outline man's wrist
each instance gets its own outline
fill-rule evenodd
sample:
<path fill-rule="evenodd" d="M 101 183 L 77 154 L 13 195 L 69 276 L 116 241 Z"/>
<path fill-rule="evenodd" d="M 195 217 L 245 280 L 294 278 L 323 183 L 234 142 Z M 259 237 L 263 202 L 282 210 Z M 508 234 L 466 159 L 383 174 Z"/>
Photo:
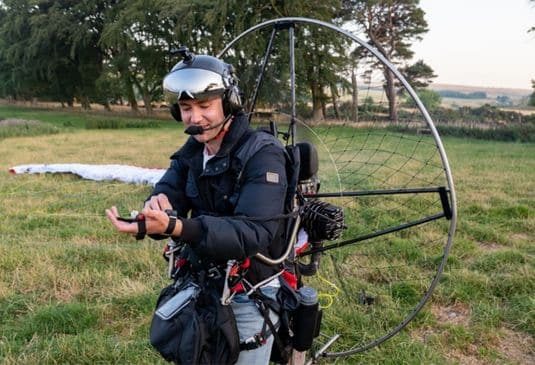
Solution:
<path fill-rule="evenodd" d="M 176 223 L 173 231 L 171 235 L 171 237 L 177 238 L 181 236 L 182 234 L 182 227 L 183 229 L 182 219 L 181 217 L 177 217 Z"/>
<path fill-rule="evenodd" d="M 167 215 L 169 219 L 168 225 L 164 233 L 164 234 L 168 235 L 172 235 L 175 229 L 177 218 L 177 212 L 174 210 L 170 209 L 166 209 L 165 212 Z"/>

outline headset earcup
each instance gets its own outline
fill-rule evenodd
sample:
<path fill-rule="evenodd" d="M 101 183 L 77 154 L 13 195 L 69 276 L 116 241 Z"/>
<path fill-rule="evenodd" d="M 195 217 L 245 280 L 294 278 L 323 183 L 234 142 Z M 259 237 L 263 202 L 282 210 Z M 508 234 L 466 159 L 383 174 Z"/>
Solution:
<path fill-rule="evenodd" d="M 177 103 L 174 103 L 169 106 L 170 112 L 174 119 L 178 122 L 182 122 L 181 114 L 180 109 Z"/>
<path fill-rule="evenodd" d="M 228 115 L 229 113 L 233 114 L 241 110 L 242 108 L 242 104 L 241 100 L 240 91 L 238 87 L 234 85 L 235 86 L 232 86 L 226 91 L 225 96 L 225 115 Z"/>

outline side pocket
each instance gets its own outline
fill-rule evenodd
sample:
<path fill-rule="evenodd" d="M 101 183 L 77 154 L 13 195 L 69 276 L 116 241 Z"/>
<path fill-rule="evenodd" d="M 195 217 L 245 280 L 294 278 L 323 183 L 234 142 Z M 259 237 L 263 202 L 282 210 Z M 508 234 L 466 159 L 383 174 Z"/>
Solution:
<path fill-rule="evenodd" d="M 196 291 L 191 289 L 191 285 L 196 286 L 192 282 L 190 286 L 187 284 L 178 288 L 173 284 L 163 289 L 157 301 L 156 310 L 152 319 L 150 331 L 150 340 L 151 344 L 166 360 L 184 364 L 196 363 L 198 358 L 201 346 L 198 342 L 202 340 L 199 335 L 199 320 L 195 309 L 196 303 Z"/>
<path fill-rule="evenodd" d="M 206 340 L 201 321 L 196 311 L 195 304 L 193 301 L 174 319 L 180 332 L 175 335 L 180 338 L 179 343 L 175 350 L 176 351 L 174 360 L 179 363 L 184 365 L 200 363 L 203 349 Z"/>
<path fill-rule="evenodd" d="M 203 364 L 234 364 L 237 360 L 240 352 L 239 343 L 239 336 L 233 309 L 229 306 L 224 306 L 220 303 L 218 294 L 217 296 L 215 292 L 205 293 L 202 304 L 197 308 L 201 331 L 202 343 L 203 348 L 198 363 Z"/>
<path fill-rule="evenodd" d="M 177 289 L 173 286 L 165 288 L 158 299 L 156 310 L 153 316 L 150 331 L 150 341 L 153 347 L 168 361 L 172 361 L 178 364 L 232 364 L 237 361 L 239 354 L 239 337 L 235 317 L 231 307 L 221 305 L 218 293 L 213 287 L 206 287 L 188 300 L 184 300 L 181 296 L 188 297 L 184 293 L 188 291 L 189 285 L 195 285 L 190 282 Z"/>
<path fill-rule="evenodd" d="M 168 361 L 173 361 L 180 364 L 193 364 L 199 362 L 199 358 L 203 345 L 203 336 L 199 318 L 195 310 L 195 301 L 192 301 L 171 319 L 164 320 L 157 315 L 153 316 L 150 333 L 150 341 L 153 347 Z"/>
<path fill-rule="evenodd" d="M 222 321 L 219 325 L 224 338 L 226 340 L 228 348 L 228 363 L 234 363 L 237 361 L 240 351 L 240 340 L 235 317 L 231 307 L 229 306 L 221 306 L 220 309 L 221 310 L 218 316 Z"/>

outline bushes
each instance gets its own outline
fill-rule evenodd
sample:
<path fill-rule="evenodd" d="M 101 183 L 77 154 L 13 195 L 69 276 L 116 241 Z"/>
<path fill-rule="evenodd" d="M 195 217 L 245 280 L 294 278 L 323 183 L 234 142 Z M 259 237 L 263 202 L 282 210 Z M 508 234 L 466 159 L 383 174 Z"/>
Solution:
<path fill-rule="evenodd" d="M 486 92 L 476 92 L 466 93 L 450 90 L 438 90 L 437 92 L 440 96 L 445 97 L 455 98 L 468 99 L 485 99 L 488 97 L 487 96 Z"/>
<path fill-rule="evenodd" d="M 465 107 L 461 107 L 457 109 L 439 108 L 433 111 L 433 119 L 438 122 L 447 123 L 479 123 L 491 125 L 499 125 L 505 123 L 517 124 L 533 122 L 535 118 L 534 116 L 525 116 L 518 112 L 502 110 L 495 106 L 486 104 L 478 108 Z"/>
<path fill-rule="evenodd" d="M 149 121 L 139 120 L 113 119 L 90 119 L 85 122 L 85 129 L 113 129 L 136 128 L 156 128 L 160 126 L 158 122 L 150 120 Z"/>
<path fill-rule="evenodd" d="M 388 107 L 379 103 L 375 103 L 371 97 L 367 97 L 362 104 L 358 104 L 358 113 L 361 118 L 377 120 L 378 121 L 388 121 Z M 353 104 L 349 101 L 339 103 L 338 108 L 339 115 L 340 119 L 347 120 L 351 120 L 352 116 L 352 110 Z M 325 116 L 328 118 L 334 118 L 335 114 L 332 105 L 329 105 L 326 111 L 327 115 Z"/>
<path fill-rule="evenodd" d="M 0 139 L 11 137 L 28 136 L 34 136 L 59 133 L 60 130 L 56 127 L 47 123 L 43 123 L 36 121 L 32 120 L 12 119 L 6 119 L 4 120 L 0 119 Z"/>
<path fill-rule="evenodd" d="M 437 128 L 440 134 L 443 135 L 461 137 L 465 137 L 478 139 L 504 141 L 525 142 L 535 142 L 535 125 L 517 125 L 495 128 L 484 129 L 464 127 L 456 127 L 439 125 Z"/>
<path fill-rule="evenodd" d="M 441 136 L 449 136 L 487 140 L 505 141 L 514 142 L 531 142 L 531 143 L 535 142 L 535 124 L 531 124 L 527 125 L 511 125 L 502 127 L 483 129 L 479 128 L 463 127 L 443 125 L 436 125 L 438 131 Z M 417 134 L 417 129 L 404 126 L 389 126 L 388 129 L 392 131 L 411 134 Z"/>

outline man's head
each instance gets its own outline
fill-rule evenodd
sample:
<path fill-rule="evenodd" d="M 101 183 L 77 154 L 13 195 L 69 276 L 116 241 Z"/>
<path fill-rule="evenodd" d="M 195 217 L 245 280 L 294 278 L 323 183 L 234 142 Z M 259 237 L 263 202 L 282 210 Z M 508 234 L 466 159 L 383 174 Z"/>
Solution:
<path fill-rule="evenodd" d="M 204 55 L 193 55 L 184 47 L 178 50 L 184 59 L 175 65 L 170 72 L 164 79 L 163 84 L 164 95 L 171 109 L 171 113 L 177 121 L 182 121 L 182 116 L 178 108 L 182 100 L 195 100 L 200 102 L 217 98 L 222 99 L 223 115 L 228 116 L 235 113 L 242 108 L 240 96 L 240 92 L 237 85 L 237 80 L 234 75 L 232 66 L 215 57 Z"/>

